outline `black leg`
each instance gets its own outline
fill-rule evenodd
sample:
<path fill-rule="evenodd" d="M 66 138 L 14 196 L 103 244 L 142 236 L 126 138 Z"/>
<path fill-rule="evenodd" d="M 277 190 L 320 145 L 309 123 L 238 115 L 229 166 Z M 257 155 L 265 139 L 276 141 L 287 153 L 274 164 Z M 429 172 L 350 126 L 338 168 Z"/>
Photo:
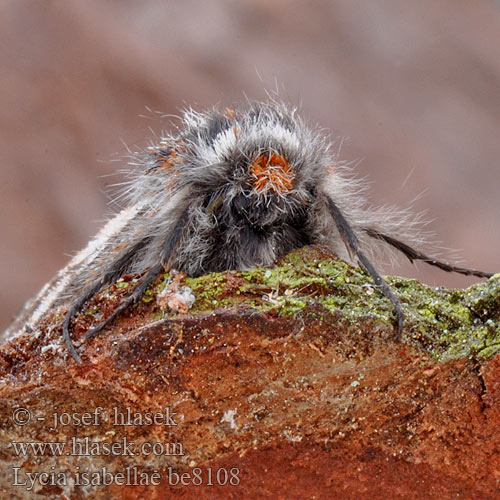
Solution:
<path fill-rule="evenodd" d="M 483 278 L 489 278 L 495 274 L 466 268 L 463 268 L 447 264 L 438 260 L 427 256 L 406 244 L 392 237 L 379 232 L 370 228 L 364 228 L 365 231 L 370 237 L 381 240 L 401 251 L 412 263 L 416 260 L 422 261 L 430 265 L 435 266 L 445 271 L 459 273 L 465 275 L 471 275 Z"/>
<path fill-rule="evenodd" d="M 129 306 L 140 298 L 144 294 L 148 287 L 154 280 L 164 269 L 162 264 L 157 264 L 151 268 L 142 281 L 134 290 L 131 295 L 122 301 L 109 317 L 84 335 L 84 339 L 86 340 L 95 335 L 108 325 Z"/>
<path fill-rule="evenodd" d="M 390 300 L 394 307 L 396 313 L 397 325 L 395 335 L 395 340 L 399 341 L 402 333 L 404 321 L 404 317 L 399 299 L 393 293 L 387 284 L 375 269 L 369 260 L 359 248 L 359 242 L 355 234 L 342 213 L 332 199 L 328 199 L 328 208 L 335 222 L 341 236 L 349 251 L 355 254 L 360 264 L 371 275 L 375 282 L 381 289 L 385 296 Z"/>
<path fill-rule="evenodd" d="M 76 300 L 71 306 L 69 310 L 66 314 L 63 320 L 62 325 L 62 329 L 63 337 L 65 341 L 67 347 L 73 357 L 77 363 L 81 363 L 81 358 L 78 353 L 71 339 L 69 332 L 69 327 L 72 317 L 76 315 L 80 311 L 81 307 L 97 293 L 98 293 L 102 286 L 100 281 L 98 284 L 90 289 L 85 293 L 79 296 Z"/>
<path fill-rule="evenodd" d="M 127 267 L 137 252 L 149 242 L 149 237 L 135 244 L 132 248 L 113 263 L 108 271 L 104 274 L 102 278 L 89 288 L 85 289 L 76 299 L 71 305 L 62 323 L 62 331 L 64 339 L 68 349 L 77 363 L 81 363 L 81 358 L 77 352 L 69 333 L 69 327 L 71 319 L 80 311 L 84 304 L 100 291 L 104 287 L 110 284 L 123 275 Z"/>
<path fill-rule="evenodd" d="M 170 268 L 170 261 L 182 236 L 183 231 L 188 218 L 188 208 L 181 215 L 169 236 L 165 242 L 161 254 L 161 262 L 153 266 L 148 272 L 141 283 L 136 287 L 130 296 L 123 300 L 110 316 L 84 335 L 85 341 L 98 333 L 104 328 L 112 322 L 128 307 L 139 299 L 145 292 L 148 287 L 161 272 L 166 268 Z"/>

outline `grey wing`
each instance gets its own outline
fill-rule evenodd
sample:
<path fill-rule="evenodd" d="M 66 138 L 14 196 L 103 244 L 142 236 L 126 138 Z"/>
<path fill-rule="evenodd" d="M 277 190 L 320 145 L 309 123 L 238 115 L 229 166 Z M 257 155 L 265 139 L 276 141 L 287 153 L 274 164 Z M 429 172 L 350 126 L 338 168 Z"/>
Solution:
<path fill-rule="evenodd" d="M 141 208 L 138 204 L 121 211 L 104 226 L 95 238 L 91 240 L 85 248 L 72 258 L 70 262 L 49 282 L 42 288 L 38 294 L 27 302 L 12 322 L 0 336 L 0 341 L 4 342 L 22 332 L 28 332 L 35 328 L 44 315 L 52 308 L 57 306 L 69 299 L 76 288 L 83 285 L 92 273 L 98 273 L 98 263 L 104 255 L 109 254 L 111 250 L 111 246 L 115 247 L 120 244 L 121 238 L 125 227 L 133 224 L 134 220 L 141 218 Z"/>

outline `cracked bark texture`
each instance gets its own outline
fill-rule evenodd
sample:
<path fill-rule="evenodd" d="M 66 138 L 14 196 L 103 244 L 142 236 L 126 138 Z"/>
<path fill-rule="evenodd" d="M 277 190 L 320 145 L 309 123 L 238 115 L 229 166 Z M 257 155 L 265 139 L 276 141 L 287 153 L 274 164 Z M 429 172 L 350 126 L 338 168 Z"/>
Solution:
<path fill-rule="evenodd" d="M 60 339 L 60 320 L 65 308 L 53 311 L 33 334 L 16 337 L 0 348 L 1 480 L 2 498 L 56 499 L 222 498 L 429 499 L 497 499 L 500 491 L 500 357 L 497 353 L 500 343 L 500 276 L 462 290 L 433 289 L 409 279 L 386 278 L 402 301 L 407 320 L 403 342 L 394 344 L 391 307 L 363 272 L 335 259 L 325 249 L 312 247 L 291 253 L 273 268 L 213 274 L 194 279 L 181 277 L 181 285 L 189 286 L 197 299 L 187 315 L 162 310 L 155 298 L 166 285 L 163 277 L 153 284 L 143 300 L 116 321 L 106 332 L 81 348 L 83 363 L 77 366 L 67 354 Z M 109 313 L 129 290 L 134 277 L 130 275 L 92 300 L 76 321 L 72 332 L 76 341 L 100 317 Z M 161 476 L 160 485 L 75 486 L 75 471 L 103 471 L 115 474 L 129 470 Z M 12 442 L 71 442 L 72 438 L 101 444 L 100 454 L 16 455 Z M 124 443 L 181 443 L 183 454 L 158 455 L 103 453 L 102 443 Z M 14 467 L 18 467 L 18 482 L 25 480 L 27 472 L 61 471 L 68 482 L 64 485 L 13 486 Z M 125 426 L 115 425 L 111 414 L 165 414 L 165 407 L 177 425 L 146 425 L 144 421 Z M 100 407 L 100 425 L 77 425 L 77 417 Z M 12 418 L 17 408 L 29 409 L 32 420 L 25 425 L 15 425 Z M 237 471 L 239 485 L 221 484 L 214 475 Z M 53 414 L 69 416 L 71 423 L 51 431 Z M 196 468 L 202 471 L 202 485 L 192 484 Z M 173 484 L 184 473 L 187 484 Z M 210 470 L 214 485 L 207 485 Z"/>

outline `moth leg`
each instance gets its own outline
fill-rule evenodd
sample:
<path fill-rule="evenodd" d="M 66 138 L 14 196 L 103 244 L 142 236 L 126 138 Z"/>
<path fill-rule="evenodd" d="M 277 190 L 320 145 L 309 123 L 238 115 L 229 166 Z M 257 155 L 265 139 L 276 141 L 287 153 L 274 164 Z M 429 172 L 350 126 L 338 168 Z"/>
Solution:
<path fill-rule="evenodd" d="M 381 240 L 387 243 L 403 253 L 412 263 L 415 261 L 422 261 L 430 265 L 435 266 L 445 271 L 459 273 L 465 275 L 471 275 L 483 278 L 489 278 L 495 274 L 471 269 L 454 266 L 427 256 L 403 242 L 371 228 L 364 228 L 365 231 L 370 237 Z"/>
<path fill-rule="evenodd" d="M 101 281 L 85 293 L 79 296 L 75 302 L 74 301 L 64 318 L 62 324 L 62 334 L 67 347 L 73 357 L 77 363 L 81 363 L 82 359 L 76 350 L 69 333 L 69 327 L 71 319 L 78 313 L 84 304 L 100 291 L 103 286 Z"/>
<path fill-rule="evenodd" d="M 152 267 L 139 285 L 137 285 L 131 295 L 122 301 L 119 305 L 108 318 L 89 331 L 84 335 L 84 339 L 86 340 L 98 333 L 109 324 L 128 307 L 139 299 L 146 291 L 148 287 L 163 270 L 163 266 L 161 263 Z"/>
<path fill-rule="evenodd" d="M 331 215 L 335 222 L 341 237 L 349 250 L 355 254 L 360 264 L 372 277 L 383 293 L 390 301 L 393 305 L 395 310 L 397 322 L 397 326 L 395 334 L 395 340 L 399 341 L 402 333 L 404 321 L 404 317 L 399 299 L 393 293 L 390 288 L 376 270 L 368 259 L 360 249 L 358 239 L 342 213 L 334 202 L 328 197 L 328 207 Z"/>
<path fill-rule="evenodd" d="M 133 303 L 137 301 L 144 294 L 148 287 L 164 269 L 170 268 L 170 261 L 179 243 L 188 218 L 188 210 L 186 209 L 181 215 L 169 236 L 164 243 L 161 253 L 161 262 L 153 266 L 148 272 L 141 283 L 136 287 L 130 296 L 123 300 L 110 316 L 103 321 L 84 335 L 85 341 L 98 333 L 109 324 L 127 308 Z"/>
<path fill-rule="evenodd" d="M 82 361 L 72 341 L 69 331 L 70 320 L 80 311 L 84 304 L 94 296 L 104 287 L 110 284 L 120 277 L 124 273 L 127 266 L 139 250 L 145 246 L 150 239 L 146 238 L 137 243 L 127 252 L 114 262 L 108 271 L 104 275 L 104 276 L 93 285 L 85 290 L 71 305 L 62 322 L 62 334 L 67 347 L 73 357 L 77 363 L 81 363 Z"/>

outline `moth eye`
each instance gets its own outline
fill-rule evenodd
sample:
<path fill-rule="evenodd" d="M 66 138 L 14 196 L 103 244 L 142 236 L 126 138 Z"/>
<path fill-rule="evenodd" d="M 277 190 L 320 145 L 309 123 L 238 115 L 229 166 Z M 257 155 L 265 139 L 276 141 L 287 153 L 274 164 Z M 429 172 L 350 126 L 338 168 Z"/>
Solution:
<path fill-rule="evenodd" d="M 253 160 L 250 166 L 250 182 L 255 192 L 261 194 L 271 190 L 278 194 L 283 194 L 290 191 L 293 187 L 293 182 L 295 173 L 287 159 L 282 155 L 275 152 L 270 154 L 261 154 Z"/>

